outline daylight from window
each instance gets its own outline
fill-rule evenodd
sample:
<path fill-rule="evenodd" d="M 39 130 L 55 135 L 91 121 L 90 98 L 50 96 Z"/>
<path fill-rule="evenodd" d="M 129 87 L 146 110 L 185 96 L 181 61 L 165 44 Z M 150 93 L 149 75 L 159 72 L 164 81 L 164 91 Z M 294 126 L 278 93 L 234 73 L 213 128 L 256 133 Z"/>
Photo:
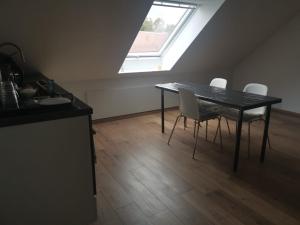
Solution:
<path fill-rule="evenodd" d="M 128 56 L 135 56 L 140 54 L 138 53 L 160 53 L 167 44 L 170 39 L 171 39 L 174 32 L 178 27 L 184 16 L 188 13 L 189 9 L 185 8 L 181 8 L 166 6 L 153 5 L 150 10 L 135 40 L 130 49 Z"/>
<path fill-rule="evenodd" d="M 192 12 L 196 9 L 197 5 L 193 4 L 188 4 L 180 2 L 154 1 L 130 49 L 120 69 L 119 73 L 128 73 L 154 71 L 169 70 L 175 62 L 173 64 L 171 61 L 176 61 L 176 53 L 171 56 L 165 57 L 170 48 L 174 48 L 174 43 L 180 34 Z"/>
<path fill-rule="evenodd" d="M 141 26 L 119 70 L 119 74 L 131 73 L 132 74 L 145 72 L 170 71 L 199 34 L 218 9 L 224 2 L 224 0 L 211 0 L 207 1 L 199 0 L 157 0 L 154 1 Z"/>

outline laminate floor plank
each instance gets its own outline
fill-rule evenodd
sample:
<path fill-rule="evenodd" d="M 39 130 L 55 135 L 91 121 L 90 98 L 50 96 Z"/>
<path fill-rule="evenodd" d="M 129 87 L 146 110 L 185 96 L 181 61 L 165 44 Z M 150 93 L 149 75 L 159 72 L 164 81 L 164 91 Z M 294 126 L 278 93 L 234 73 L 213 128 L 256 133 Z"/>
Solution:
<path fill-rule="evenodd" d="M 272 150 L 274 147 L 278 149 L 285 147 L 281 145 L 272 145 L 272 149 L 267 152 L 267 155 L 270 151 L 272 159 L 268 162 L 264 163 L 273 163 L 273 157 L 276 157 L 276 163 L 274 163 L 273 167 L 263 167 L 258 163 L 259 155 L 259 150 L 261 141 L 256 141 L 255 138 L 252 142 L 256 143 L 257 147 L 253 146 L 251 151 L 258 150 L 256 155 L 253 155 L 251 159 L 241 159 L 241 164 L 247 164 L 247 167 L 240 168 L 244 173 L 247 168 L 246 175 L 238 177 L 241 179 L 235 179 L 240 185 L 244 181 L 243 185 L 250 185 L 256 188 L 252 188 L 252 191 L 258 191 L 255 193 L 260 193 L 260 197 L 268 200 L 273 205 L 279 206 L 283 211 L 287 211 L 292 212 L 298 219 L 297 215 L 299 215 L 299 192 L 295 191 L 295 190 L 300 188 L 299 185 L 299 168 L 295 168 L 299 161 L 299 159 L 295 157 L 291 158 L 287 155 L 283 155 L 277 151 Z M 207 163 L 203 164 L 210 167 L 210 169 L 229 172 L 226 168 L 217 168 L 215 162 L 220 161 L 220 159 L 215 158 L 217 159 L 212 161 L 208 165 Z M 291 210 L 286 210 L 286 207 L 281 207 L 281 204 L 277 204 L 280 199 L 284 202 L 290 201 L 294 206 Z M 282 188 L 269 188 L 273 186 L 268 186 L 266 180 L 270 180 L 271 177 L 275 178 L 269 182 L 273 184 L 273 185 L 277 183 L 279 187 L 282 186 L 289 191 L 286 192 L 281 192 Z M 227 140 L 231 146 L 233 141 L 230 135 Z M 220 153 L 230 154 L 230 149 L 225 149 L 225 152 Z M 258 127 L 258 131 L 253 134 L 261 133 L 261 127 Z M 266 192 L 269 196 L 272 192 L 273 196 L 269 199 L 266 194 Z M 282 174 L 285 179 L 278 179 Z M 290 195 L 290 189 L 292 189 L 292 193 L 295 195 Z M 226 155 L 221 155 L 221 157 L 228 158 Z M 233 177 L 237 177 L 239 173 L 233 175 Z M 248 181 L 252 177 L 255 179 L 252 181 Z M 227 165 L 228 163 L 222 159 Z M 289 176 L 285 176 L 288 172 Z M 274 169 L 278 170 L 275 173 Z M 175 145 L 174 149 L 178 145 Z M 233 160 L 229 158 L 229 161 Z M 265 175 L 261 174 L 265 172 Z M 261 179 L 258 183 L 258 179 Z M 292 179 L 295 182 L 291 182 Z M 263 187 L 266 190 L 262 190 Z M 211 153 L 212 151 L 206 152 Z M 292 162 L 290 164 L 287 162 Z M 286 185 L 291 184 L 293 185 Z"/>
<path fill-rule="evenodd" d="M 224 147 L 221 151 L 219 143 L 212 143 L 218 121 L 210 121 L 208 132 L 209 141 L 205 141 L 205 123 L 199 132 L 199 143 L 197 147 L 196 161 L 191 158 L 194 144 L 193 131 L 193 121 L 188 120 L 188 127 L 184 129 L 182 120 L 176 129 L 170 145 L 166 145 L 174 121 L 179 110 L 166 111 L 165 133 L 161 134 L 160 119 L 160 113 L 155 113 L 107 122 L 98 123 L 93 125 L 97 133 L 94 137 L 98 162 L 96 166 L 97 189 L 99 194 L 97 196 L 99 220 L 94 224 L 150 224 L 195 225 L 199 224 L 276 225 L 300 225 L 300 159 L 299 142 L 300 119 L 272 112 L 270 128 L 270 134 L 272 149 L 267 149 L 266 160 L 264 164 L 259 164 L 260 148 L 262 137 L 263 123 L 259 122 L 255 123 L 251 126 L 251 158 L 247 158 L 247 127 L 243 126 L 239 169 L 237 173 L 231 171 L 234 149 L 234 131 L 235 123 L 230 120 L 232 134 L 229 135 L 225 121 L 221 121 Z"/>
<path fill-rule="evenodd" d="M 158 214 L 151 218 L 150 221 L 151 225 L 183 225 L 183 224 L 174 214 L 169 211 L 167 211 Z"/>
<path fill-rule="evenodd" d="M 224 209 L 233 216 L 240 220 L 243 224 L 248 225 L 272 225 L 273 223 L 264 217 L 245 205 L 242 204 L 231 196 L 230 196 L 225 193 L 221 191 L 217 191 L 210 193 L 207 195 L 211 201 L 215 202 L 218 206 Z"/>
<path fill-rule="evenodd" d="M 98 220 L 94 223 L 91 225 L 122 225 L 124 224 L 117 213 L 112 207 L 106 199 L 101 191 L 99 193 L 98 191 L 97 202 L 97 210 Z"/>
<path fill-rule="evenodd" d="M 151 225 L 148 219 L 143 213 L 139 207 L 134 203 L 131 204 L 117 209 L 118 214 L 121 218 L 125 225 Z"/>
<path fill-rule="evenodd" d="M 219 204 L 212 199 L 211 200 L 208 196 L 196 191 L 192 191 L 184 194 L 184 199 L 186 200 L 196 208 L 210 219 L 214 224 L 231 225 L 242 225 L 244 224 L 240 221 L 234 216 L 227 212 L 226 208 L 221 207 Z"/>
<path fill-rule="evenodd" d="M 98 182 L 97 183 L 97 190 L 102 192 L 104 196 L 105 196 L 107 200 L 112 206 L 115 209 L 126 206 L 127 205 L 133 203 L 133 200 L 129 198 L 126 192 L 109 173 L 104 167 L 104 166 L 99 163 L 97 163 L 96 169 L 97 173 L 96 178 Z"/>
<path fill-rule="evenodd" d="M 99 163 L 102 163 L 107 170 L 126 192 L 127 193 L 127 197 L 133 200 L 146 216 L 151 217 L 164 211 L 167 210 L 166 206 L 153 194 L 140 182 L 136 178 L 131 171 L 121 170 L 117 163 L 112 160 L 105 152 L 100 152 Z"/>

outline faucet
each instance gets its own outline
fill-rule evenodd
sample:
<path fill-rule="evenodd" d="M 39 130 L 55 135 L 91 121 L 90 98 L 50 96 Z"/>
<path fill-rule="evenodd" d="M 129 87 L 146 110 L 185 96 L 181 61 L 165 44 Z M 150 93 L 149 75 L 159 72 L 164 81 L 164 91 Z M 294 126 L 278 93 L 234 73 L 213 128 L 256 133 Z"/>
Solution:
<path fill-rule="evenodd" d="M 17 45 L 13 43 L 9 42 L 5 42 L 0 44 L 0 48 L 8 46 L 11 46 L 15 48 L 15 50 L 16 48 L 18 52 L 21 59 L 23 63 L 25 63 L 25 59 L 22 49 Z"/>
<path fill-rule="evenodd" d="M 23 81 L 23 77 L 25 72 L 23 66 L 25 62 L 25 58 L 22 50 L 19 46 L 11 42 L 5 42 L 0 44 L 0 48 L 4 47 L 8 47 L 9 46 L 14 47 L 17 51 L 22 62 L 22 65 L 18 68 L 20 68 L 22 75 L 21 73 L 21 78 Z M 0 70 L 0 81 L 2 81 L 2 75 Z M 10 56 L 14 56 L 16 54 L 15 52 L 10 55 Z M 14 80 L 14 77 L 13 78 Z"/>

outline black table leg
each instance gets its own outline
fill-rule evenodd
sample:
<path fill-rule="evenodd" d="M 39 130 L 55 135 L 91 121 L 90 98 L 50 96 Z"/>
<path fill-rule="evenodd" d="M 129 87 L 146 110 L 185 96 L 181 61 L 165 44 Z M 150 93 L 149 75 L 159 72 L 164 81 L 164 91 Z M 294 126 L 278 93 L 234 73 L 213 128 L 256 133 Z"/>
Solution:
<path fill-rule="evenodd" d="M 233 171 L 236 172 L 238 168 L 239 157 L 240 145 L 241 133 L 242 129 L 243 117 L 243 110 L 240 110 L 239 114 L 239 118 L 237 122 L 236 138 L 235 149 L 234 162 L 233 167 Z"/>
<path fill-rule="evenodd" d="M 263 162 L 264 162 L 265 156 L 266 145 L 268 137 L 268 133 L 270 117 L 271 109 L 271 105 L 268 105 L 266 111 L 265 124 L 263 138 L 262 146 L 261 151 L 260 161 Z"/>
<path fill-rule="evenodd" d="M 161 89 L 161 125 L 162 133 L 164 133 L 164 108 L 165 110 L 164 103 L 164 89 Z"/>
<path fill-rule="evenodd" d="M 97 194 L 96 183 L 95 166 L 97 160 L 96 159 L 96 155 L 94 141 L 93 135 L 92 120 L 91 115 L 89 115 L 89 126 L 90 140 L 91 156 L 92 172 L 93 190 L 93 194 L 95 195 Z"/>

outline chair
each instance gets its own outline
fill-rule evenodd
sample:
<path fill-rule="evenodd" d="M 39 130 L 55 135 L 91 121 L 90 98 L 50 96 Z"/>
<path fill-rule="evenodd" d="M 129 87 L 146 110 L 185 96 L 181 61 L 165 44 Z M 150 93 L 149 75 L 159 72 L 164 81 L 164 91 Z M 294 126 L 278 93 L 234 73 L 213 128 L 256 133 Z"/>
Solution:
<path fill-rule="evenodd" d="M 214 112 L 218 112 L 221 111 L 222 107 L 217 104 L 210 102 L 202 100 L 198 100 L 198 101 L 202 108 L 206 108 L 206 109 Z M 210 85 L 212 87 L 214 87 L 226 89 L 227 84 L 227 80 L 223 78 L 215 78 L 211 80 Z M 228 120 L 225 117 L 226 122 L 229 132 L 230 132 Z M 206 121 L 206 141 L 207 139 L 207 133 L 208 121 Z M 196 124 L 195 122 L 195 126 L 194 129 L 195 131 Z"/>
<path fill-rule="evenodd" d="M 200 106 L 197 101 L 197 98 L 194 93 L 190 90 L 182 88 L 179 88 L 179 101 L 180 105 L 179 107 L 180 113 L 177 117 L 174 124 L 168 141 L 168 145 L 169 145 L 173 134 L 177 123 L 181 117 L 192 118 L 195 122 L 196 120 L 197 129 L 196 133 L 195 140 L 193 155 L 193 159 L 195 159 L 195 153 L 197 145 L 200 122 L 207 121 L 211 119 L 216 119 L 216 117 L 219 121 L 218 126 L 219 129 L 220 123 L 220 117 L 218 113 L 212 112 L 201 107 Z M 221 145 L 222 147 L 222 141 L 221 132 L 219 132 L 220 136 Z"/>
<path fill-rule="evenodd" d="M 256 121 L 263 120 L 265 123 L 265 115 L 266 107 L 261 107 L 253 109 L 244 111 L 243 117 L 243 121 L 248 123 L 248 159 L 250 156 L 250 141 L 251 123 Z M 243 92 L 261 95 L 267 96 L 268 88 L 266 85 L 257 83 L 249 83 L 244 87 Z M 223 118 L 224 117 L 231 120 L 237 121 L 239 116 L 239 111 L 235 109 L 225 109 L 221 114 Z M 268 142 L 269 148 L 271 148 L 270 141 L 268 135 Z M 218 126 L 215 137 L 216 138 L 219 127 Z M 230 133 L 230 129 L 228 125 L 229 134 Z"/>
<path fill-rule="evenodd" d="M 227 85 L 227 80 L 223 78 L 215 78 L 211 80 L 210 85 L 211 86 L 216 87 L 223 88 L 225 89 Z"/>
<path fill-rule="evenodd" d="M 226 89 L 227 84 L 227 80 L 222 78 L 215 78 L 211 80 L 210 85 L 212 87 L 214 87 Z M 211 110 L 217 110 L 219 109 L 219 105 L 218 105 L 214 103 L 202 100 L 198 100 L 199 104 L 201 104 L 203 108 L 204 107 L 208 109 L 209 108 Z"/>

